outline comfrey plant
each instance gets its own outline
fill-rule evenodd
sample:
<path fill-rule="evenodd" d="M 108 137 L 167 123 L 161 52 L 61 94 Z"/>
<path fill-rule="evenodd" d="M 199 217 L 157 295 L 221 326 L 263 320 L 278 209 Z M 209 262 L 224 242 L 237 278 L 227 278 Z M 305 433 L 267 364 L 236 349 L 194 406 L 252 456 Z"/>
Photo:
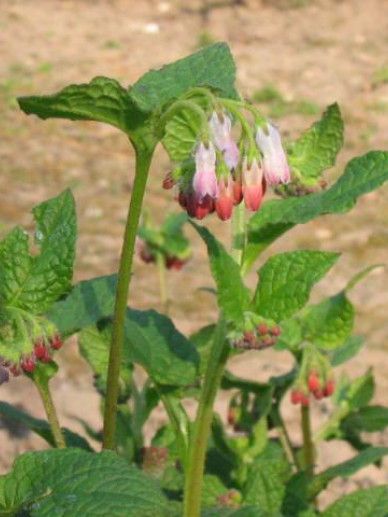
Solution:
<path fill-rule="evenodd" d="M 0 478 L 0 514 L 5 515 L 66 515 L 155 516 L 312 517 L 387 516 L 388 494 L 385 485 L 359 490 L 322 509 L 317 498 L 334 478 L 348 477 L 369 463 L 379 466 L 388 448 L 370 445 L 367 433 L 382 430 L 388 425 L 388 408 L 370 404 L 375 387 L 371 370 L 353 380 L 334 371 L 361 350 L 363 339 L 352 334 L 355 313 L 347 293 L 376 266 L 369 266 L 347 283 L 340 292 L 315 304 L 308 304 L 311 289 L 337 262 L 340 254 L 307 249 L 276 254 L 263 261 L 259 255 L 284 233 L 323 214 L 344 213 L 352 208 L 358 197 L 378 187 L 388 179 L 388 152 L 374 151 L 350 161 L 339 179 L 328 188 L 321 175 L 334 163 L 343 141 L 343 125 L 338 105 L 330 105 L 319 120 L 295 141 L 282 144 L 279 130 L 250 103 L 241 99 L 234 87 L 235 65 L 226 44 L 216 44 L 171 65 L 149 72 L 127 90 L 114 80 L 100 77 L 87 84 L 72 85 L 51 96 L 19 98 L 21 109 L 45 119 L 50 117 L 107 122 L 125 132 L 135 150 L 136 166 L 118 273 L 71 284 L 76 241 L 76 217 L 73 196 L 68 190 L 34 208 L 36 254 L 29 251 L 29 235 L 18 226 L 0 242 L 0 327 L 1 383 L 23 373 L 37 386 L 48 418 L 46 423 L 2 401 L 1 415 L 22 422 L 46 440 L 55 450 L 25 453 L 16 459 L 12 472 Z M 187 215 L 172 216 L 158 228 L 146 220 L 138 227 L 153 152 L 161 141 L 173 164 L 162 186 L 175 189 L 175 195 L 206 246 L 219 309 L 218 320 L 186 338 L 166 315 L 153 310 L 139 311 L 127 306 L 135 247 L 146 262 L 156 261 L 164 268 L 185 262 L 191 251 L 181 229 Z M 60 426 L 49 384 L 57 370 L 54 355 L 68 337 L 78 333 L 79 350 L 94 372 L 95 385 L 102 397 L 103 433 L 84 427 L 89 437 L 102 442 L 103 451 L 97 454 L 88 440 Z M 268 378 L 266 382 L 234 376 L 228 369 L 228 359 L 249 350 L 254 361 L 267 349 L 289 351 L 294 366 L 285 374 Z M 351 459 L 322 470 L 318 452 L 321 441 L 335 439 L 347 441 L 355 452 Z M 224 222 L 232 217 L 231 252 L 205 227 L 194 222 L 214 212 Z M 283 402 L 297 405 L 301 420 L 302 443 L 292 441 L 283 413 Z M 145 439 L 144 427 L 158 403 L 165 407 L 166 423 L 156 430 L 150 442 Z M 218 390 L 229 392 L 229 407 L 224 419 L 213 410 Z M 311 405 L 324 403 L 328 417 L 321 427 L 312 427 Z M 252 291 L 243 278 L 259 259 L 258 282 Z M 133 377 L 134 365 L 140 365 L 148 376 L 142 385 Z M 191 420 L 184 404 L 189 397 L 196 401 L 196 416 Z M 262 200 L 270 186 L 279 199 Z"/>

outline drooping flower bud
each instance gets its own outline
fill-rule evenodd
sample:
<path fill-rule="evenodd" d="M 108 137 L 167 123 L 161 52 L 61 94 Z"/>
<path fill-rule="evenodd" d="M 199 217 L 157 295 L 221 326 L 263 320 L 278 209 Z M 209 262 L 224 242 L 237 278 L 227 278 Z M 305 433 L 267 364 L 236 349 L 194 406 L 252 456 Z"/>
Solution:
<path fill-rule="evenodd" d="M 201 220 L 209 214 L 214 211 L 214 200 L 210 195 L 205 195 L 202 199 L 194 192 L 187 196 L 187 207 L 186 207 L 188 215 L 199 220 Z"/>
<path fill-rule="evenodd" d="M 35 343 L 34 348 L 34 352 L 36 359 L 45 363 L 50 362 L 51 358 L 50 354 L 46 346 L 42 340 L 39 340 Z"/>
<path fill-rule="evenodd" d="M 258 127 L 256 135 L 256 142 L 263 155 L 263 170 L 265 178 L 269 185 L 277 185 L 281 183 L 288 183 L 290 180 L 290 171 L 285 153 L 282 145 L 280 133 L 276 127 L 269 122 L 266 127 Z"/>
<path fill-rule="evenodd" d="M 242 179 L 243 185 L 242 185 L 244 201 L 247 208 L 252 211 L 257 211 L 260 207 L 263 196 L 263 171 L 256 159 L 253 159 L 252 164 L 248 167 L 248 162 L 245 157 L 243 164 L 242 173 Z"/>
<path fill-rule="evenodd" d="M 233 181 L 230 175 L 226 178 L 221 178 L 218 184 L 218 196 L 215 201 L 215 209 L 219 218 L 224 221 L 230 219 L 232 215 L 234 204 Z"/>
<path fill-rule="evenodd" d="M 217 195 L 218 189 L 216 174 L 216 152 L 212 143 L 208 143 L 207 147 L 202 141 L 198 147 L 195 154 L 195 173 L 193 179 L 193 188 L 196 199 L 200 201 L 207 196 L 214 199 Z"/>
<path fill-rule="evenodd" d="M 239 160 L 239 150 L 237 145 L 233 139 L 231 133 L 231 129 L 232 125 L 231 120 L 226 114 L 218 114 L 213 112 L 209 122 L 216 147 L 222 152 L 226 164 L 230 171 L 236 168 Z"/>
<path fill-rule="evenodd" d="M 50 344 L 52 349 L 57 350 L 58 350 L 63 346 L 63 342 L 60 335 L 59 334 L 55 334 L 51 340 Z"/>
<path fill-rule="evenodd" d="M 25 357 L 21 360 L 20 365 L 23 371 L 27 373 L 32 373 L 34 370 L 36 365 L 35 358 L 32 356 L 28 356 L 26 357 Z"/>

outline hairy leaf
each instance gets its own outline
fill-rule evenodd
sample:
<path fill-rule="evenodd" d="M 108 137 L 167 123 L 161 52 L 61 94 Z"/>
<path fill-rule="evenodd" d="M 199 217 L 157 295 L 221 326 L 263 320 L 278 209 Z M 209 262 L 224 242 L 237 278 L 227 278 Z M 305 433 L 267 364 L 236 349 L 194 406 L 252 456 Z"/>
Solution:
<path fill-rule="evenodd" d="M 377 486 L 370 488 L 356 491 L 336 501 L 331 505 L 322 513 L 322 517 L 348 517 L 352 516 L 367 517 L 385 517 L 388 513 L 388 486 Z"/>

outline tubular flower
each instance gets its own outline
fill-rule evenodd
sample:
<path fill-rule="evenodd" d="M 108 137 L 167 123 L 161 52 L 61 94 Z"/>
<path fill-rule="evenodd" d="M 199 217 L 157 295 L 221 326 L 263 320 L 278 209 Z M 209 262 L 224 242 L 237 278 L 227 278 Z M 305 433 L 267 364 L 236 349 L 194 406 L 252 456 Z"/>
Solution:
<path fill-rule="evenodd" d="M 230 219 L 232 215 L 234 204 L 234 200 L 233 181 L 230 175 L 229 177 L 225 178 L 221 178 L 218 184 L 218 196 L 215 201 L 215 209 L 219 218 L 224 221 Z"/>
<path fill-rule="evenodd" d="M 216 154 L 215 149 L 212 143 L 209 143 L 207 147 L 202 141 L 198 147 L 195 154 L 195 173 L 193 179 L 193 188 L 195 196 L 201 202 L 207 195 L 211 198 L 215 198 L 218 192 L 218 188 L 216 174 Z"/>
<path fill-rule="evenodd" d="M 226 164 L 230 171 L 237 167 L 239 160 L 239 150 L 231 134 L 231 129 L 232 125 L 231 120 L 226 114 L 218 114 L 213 112 L 209 122 L 215 145 L 222 152 Z"/>
<path fill-rule="evenodd" d="M 263 170 L 265 178 L 269 185 L 277 185 L 281 183 L 288 183 L 290 180 L 290 171 L 282 144 L 280 134 L 276 127 L 269 122 L 265 128 L 259 127 L 256 134 L 256 142 L 263 155 Z"/>
<path fill-rule="evenodd" d="M 263 179 L 263 170 L 255 158 L 250 166 L 249 166 L 246 158 L 245 157 L 242 168 L 242 186 L 244 201 L 247 208 L 252 211 L 256 211 L 259 209 L 264 194 Z"/>

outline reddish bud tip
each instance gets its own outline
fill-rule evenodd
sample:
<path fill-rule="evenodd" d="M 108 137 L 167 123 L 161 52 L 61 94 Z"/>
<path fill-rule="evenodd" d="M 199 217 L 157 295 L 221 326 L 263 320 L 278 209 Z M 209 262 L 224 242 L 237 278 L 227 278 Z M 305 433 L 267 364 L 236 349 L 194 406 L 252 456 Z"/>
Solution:
<path fill-rule="evenodd" d="M 268 334 L 269 330 L 268 326 L 266 324 L 262 323 L 257 326 L 257 330 L 260 335 L 264 335 Z"/>
<path fill-rule="evenodd" d="M 315 398 L 315 399 L 320 400 L 324 397 L 324 394 L 322 389 L 318 389 L 313 392 L 313 394 Z"/>
<path fill-rule="evenodd" d="M 186 262 L 176 257 L 167 257 L 166 261 L 166 265 L 167 269 L 171 269 L 176 270 L 178 271 L 182 269 L 182 268 L 185 263 Z"/>
<path fill-rule="evenodd" d="M 19 365 L 15 364 L 12 364 L 9 369 L 13 376 L 16 377 L 21 375 L 21 371 Z"/>
<path fill-rule="evenodd" d="M 35 361 L 33 357 L 29 356 L 30 357 L 26 357 L 21 361 L 20 365 L 23 371 L 27 373 L 32 373 L 34 370 L 36 365 Z"/>
<path fill-rule="evenodd" d="M 221 196 L 216 199 L 215 204 L 215 209 L 219 218 L 223 221 L 225 221 L 231 218 L 233 210 L 234 203 L 232 198 L 227 196 Z"/>
<path fill-rule="evenodd" d="M 320 380 L 316 372 L 315 371 L 311 371 L 309 374 L 308 379 L 308 388 L 310 392 L 314 392 L 319 390 L 321 389 L 321 385 Z"/>
<path fill-rule="evenodd" d="M 291 391 L 290 400 L 291 398 L 291 403 L 295 405 L 301 403 L 302 397 L 303 397 L 303 393 L 300 391 L 296 389 L 295 389 Z"/>
<path fill-rule="evenodd" d="M 310 403 L 309 399 L 308 395 L 307 395 L 303 393 L 302 392 L 301 400 L 300 402 L 303 407 L 308 407 L 309 405 L 309 401 Z"/>
<path fill-rule="evenodd" d="M 323 391 L 323 395 L 326 397 L 327 397 L 331 396 L 334 393 L 335 389 L 335 384 L 334 380 L 329 380 L 326 384 Z"/>
<path fill-rule="evenodd" d="M 50 362 L 51 359 L 50 354 L 47 348 L 43 342 L 42 341 L 38 341 L 34 346 L 34 351 L 36 359 L 37 359 L 45 363 Z"/>
<path fill-rule="evenodd" d="M 237 180 L 233 182 L 233 195 L 234 205 L 236 205 L 240 204 L 243 198 L 243 192 L 241 180 L 239 181 Z"/>
<path fill-rule="evenodd" d="M 278 337 L 281 333 L 281 328 L 279 326 L 275 326 L 273 327 L 269 330 L 270 334 L 276 337 Z"/>
<path fill-rule="evenodd" d="M 172 178 L 171 173 L 168 173 L 164 179 L 162 185 L 163 189 L 168 190 L 169 190 L 174 187 L 175 183 L 175 180 Z"/>
<path fill-rule="evenodd" d="M 50 342 L 51 348 L 53 348 L 54 350 L 58 350 L 63 346 L 63 342 L 59 334 L 56 334 L 51 340 L 51 344 Z"/>
<path fill-rule="evenodd" d="M 179 203 L 181 207 L 186 209 L 187 205 L 187 196 L 184 192 L 180 191 L 178 195 L 178 203 Z"/>
<path fill-rule="evenodd" d="M 245 331 L 243 335 L 244 336 L 244 340 L 250 343 L 254 342 L 255 340 L 255 336 L 253 332 L 251 331 Z"/>

